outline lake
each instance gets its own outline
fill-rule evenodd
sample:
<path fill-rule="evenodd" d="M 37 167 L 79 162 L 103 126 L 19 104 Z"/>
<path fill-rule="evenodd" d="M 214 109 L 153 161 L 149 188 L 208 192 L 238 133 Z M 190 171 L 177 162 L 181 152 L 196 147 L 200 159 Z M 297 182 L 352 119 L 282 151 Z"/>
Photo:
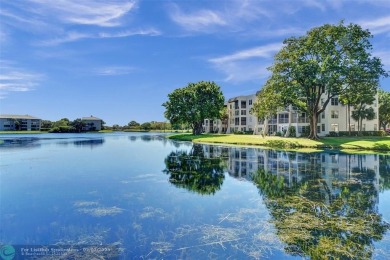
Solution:
<path fill-rule="evenodd" d="M 80 258 L 90 259 L 92 255 L 113 259 L 292 259 L 330 257 L 345 259 L 390 259 L 390 235 L 389 231 L 390 209 L 390 156 L 377 154 L 348 154 L 335 151 L 312 153 L 302 153 L 253 148 L 203 145 L 168 140 L 161 134 L 128 133 L 92 134 L 76 134 L 0 135 L 0 229 L 1 256 L 5 259 L 29 259 L 34 256 L 40 259 L 57 259 L 58 255 L 73 254 Z"/>

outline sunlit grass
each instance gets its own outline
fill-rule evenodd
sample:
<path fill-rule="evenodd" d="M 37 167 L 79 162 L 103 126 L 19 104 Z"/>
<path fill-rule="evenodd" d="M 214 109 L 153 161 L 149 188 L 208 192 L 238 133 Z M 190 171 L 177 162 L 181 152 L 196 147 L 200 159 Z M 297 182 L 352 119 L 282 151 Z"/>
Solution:
<path fill-rule="evenodd" d="M 224 144 L 247 145 L 265 146 L 268 147 L 288 149 L 299 149 L 303 148 L 310 149 L 346 149 L 350 150 L 352 149 L 367 150 L 390 151 L 390 137 L 326 137 L 317 141 L 304 138 L 290 138 L 271 136 L 273 137 L 263 137 L 259 135 L 237 135 L 207 134 L 197 135 L 185 134 L 179 134 L 170 136 L 171 139 L 186 141 L 191 141 L 195 143 L 213 143 Z"/>

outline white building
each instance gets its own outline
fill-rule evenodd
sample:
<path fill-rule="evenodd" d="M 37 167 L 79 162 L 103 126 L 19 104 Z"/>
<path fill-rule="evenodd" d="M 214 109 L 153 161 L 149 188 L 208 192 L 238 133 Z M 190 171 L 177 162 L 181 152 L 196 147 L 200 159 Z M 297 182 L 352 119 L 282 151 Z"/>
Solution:
<path fill-rule="evenodd" d="M 255 115 L 251 113 L 251 109 L 256 100 L 256 95 L 239 96 L 229 99 L 226 104 L 229 119 L 226 126 L 219 120 L 205 120 L 204 128 L 204 132 L 230 133 L 241 132 L 252 132 L 255 134 L 259 134 L 264 131 L 268 132 L 264 134 L 274 135 L 278 132 L 283 135 L 287 130 L 291 126 L 295 127 L 297 137 L 301 136 L 310 125 L 310 119 L 304 112 L 300 112 L 292 106 L 281 109 L 276 115 L 266 121 L 257 119 Z M 343 105 L 339 102 L 338 97 L 334 97 L 329 102 L 324 112 L 319 116 L 317 124 L 317 132 L 319 136 L 327 136 L 330 132 L 349 131 L 349 125 L 352 131 L 358 131 L 358 122 L 352 119 L 348 112 L 348 106 Z M 376 117 L 372 120 L 363 120 L 361 127 L 362 131 L 379 131 L 378 106 L 378 96 L 372 105 L 367 107 L 373 107 Z M 325 97 L 321 99 L 321 103 L 325 102 Z M 353 111 L 352 105 L 350 108 L 350 115 Z"/>
<path fill-rule="evenodd" d="M 28 115 L 17 115 L 5 114 L 1 114 L 0 117 L 0 131 L 10 131 L 14 130 L 29 131 L 39 131 L 41 127 L 41 119 Z"/>
<path fill-rule="evenodd" d="M 83 131 L 98 131 L 102 130 L 103 122 L 103 120 L 99 118 L 95 117 L 91 115 L 90 117 L 82 117 L 82 122 L 86 125 L 83 127 Z"/>

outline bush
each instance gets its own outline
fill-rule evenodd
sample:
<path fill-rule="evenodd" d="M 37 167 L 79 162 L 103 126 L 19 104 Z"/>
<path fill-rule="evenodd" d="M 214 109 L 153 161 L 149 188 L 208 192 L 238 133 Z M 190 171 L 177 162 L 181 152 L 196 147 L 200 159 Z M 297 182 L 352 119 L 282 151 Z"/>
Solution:
<path fill-rule="evenodd" d="M 296 137 L 296 127 L 292 126 L 290 126 L 289 129 L 289 136 L 292 137 Z"/>
<path fill-rule="evenodd" d="M 275 133 L 275 136 L 277 136 L 281 137 L 282 135 L 283 134 L 279 131 Z"/>
<path fill-rule="evenodd" d="M 351 131 L 351 133 L 350 133 L 347 131 L 342 131 L 336 132 L 332 131 L 326 136 L 333 137 L 345 137 L 350 136 L 354 137 L 359 136 L 386 136 L 386 132 L 383 130 L 379 130 L 381 131 L 361 131 L 360 133 L 357 131 Z"/>

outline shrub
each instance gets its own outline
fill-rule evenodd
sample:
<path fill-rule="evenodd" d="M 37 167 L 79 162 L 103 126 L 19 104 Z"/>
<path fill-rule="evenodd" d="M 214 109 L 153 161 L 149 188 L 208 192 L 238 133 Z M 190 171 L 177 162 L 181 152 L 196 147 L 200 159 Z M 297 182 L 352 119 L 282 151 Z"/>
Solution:
<path fill-rule="evenodd" d="M 296 127 L 292 126 L 290 126 L 289 129 L 289 136 L 292 137 L 296 137 Z"/>
<path fill-rule="evenodd" d="M 275 136 L 277 136 L 281 137 L 282 135 L 283 134 L 279 131 L 277 132 L 276 132 Z"/>

